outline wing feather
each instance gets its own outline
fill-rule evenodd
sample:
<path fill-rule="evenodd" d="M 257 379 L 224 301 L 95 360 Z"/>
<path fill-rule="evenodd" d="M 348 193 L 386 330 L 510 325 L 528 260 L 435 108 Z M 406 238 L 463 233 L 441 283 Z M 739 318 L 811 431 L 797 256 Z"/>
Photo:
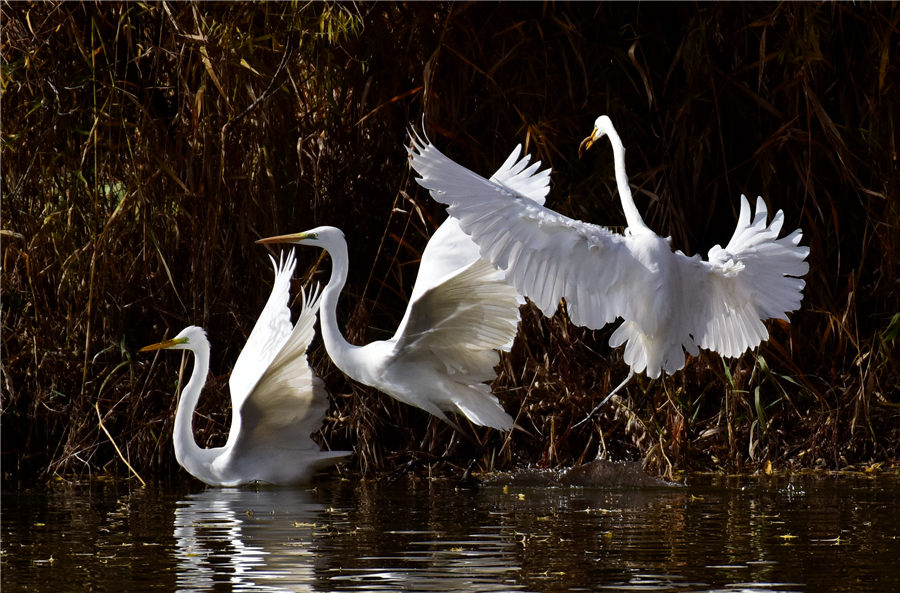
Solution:
<path fill-rule="evenodd" d="M 636 263 L 626 244 L 626 238 L 599 226 L 575 220 L 547 208 L 517 191 L 516 187 L 486 179 L 449 159 L 429 142 L 413 133 L 412 146 L 409 150 L 411 164 L 418 174 L 417 182 L 430 191 L 435 200 L 448 205 L 448 212 L 479 247 L 482 256 L 504 272 L 519 292 L 532 300 L 546 316 L 554 315 L 561 298 L 566 298 L 572 322 L 597 329 L 628 312 L 628 286 L 618 281 L 626 269 Z"/>
<path fill-rule="evenodd" d="M 536 161 L 528 166 L 531 156 L 527 154 L 520 159 L 519 156 L 523 150 L 520 143 L 510 154 L 508 158 L 492 176 L 490 180 L 534 201 L 543 205 L 550 188 L 549 184 L 551 172 L 549 168 L 538 171 L 542 161 Z"/>
<path fill-rule="evenodd" d="M 229 381 L 233 408 L 237 409 L 249 395 L 253 387 L 258 381 L 292 331 L 293 326 L 290 317 L 290 310 L 288 306 L 290 283 L 296 263 L 293 248 L 285 258 L 283 252 L 277 263 L 269 256 L 275 271 L 275 276 L 271 293 L 234 366 Z"/>
<path fill-rule="evenodd" d="M 575 220 L 544 207 L 536 201 L 520 193 L 512 186 L 487 179 L 449 159 L 428 141 L 413 133 L 409 152 L 411 165 L 419 175 L 416 181 L 431 192 L 433 199 L 448 205 L 447 210 L 478 246 L 482 256 L 504 272 L 519 292 L 532 300 L 544 315 L 553 315 L 564 296 L 573 322 L 596 329 L 628 312 L 628 286 L 618 281 L 626 269 L 636 263 L 626 244 L 626 238 L 599 226 Z"/>
<path fill-rule="evenodd" d="M 401 334 L 396 335 L 395 356 L 406 359 L 428 357 L 441 363 L 448 374 L 466 374 L 469 382 L 477 383 L 494 379 L 493 369 L 500 359 L 497 350 L 509 350 L 516 333 L 520 316 L 517 304 L 518 295 L 511 285 L 495 278 L 496 272 L 491 264 L 480 258 L 468 267 L 428 291 L 410 305 L 409 321 Z"/>
<path fill-rule="evenodd" d="M 236 409 L 242 425 L 240 450 L 252 450 L 264 443 L 275 444 L 281 448 L 319 451 L 318 445 L 310 439 L 310 434 L 319 430 L 328 408 L 328 399 L 322 380 L 315 376 L 307 360 L 306 352 L 315 334 L 314 325 L 321 296 L 317 286 L 309 295 L 303 290 L 301 312 L 296 324 L 241 406 Z"/>
<path fill-rule="evenodd" d="M 449 216 L 432 235 L 421 257 L 418 274 L 410 298 L 410 302 L 416 301 L 427 291 L 437 286 L 450 276 L 465 268 L 481 257 L 478 248 L 461 228 L 457 220 Z M 549 170 L 537 171 L 541 161 L 534 162 L 529 166 L 530 154 L 520 158 L 521 146 L 520 144 L 511 153 L 491 178 L 538 203 L 543 203 L 544 198 L 549 191 Z M 402 334 L 408 321 L 410 309 L 408 308 L 398 328 L 397 335 Z M 496 279 L 502 282 L 504 275 L 498 273 Z"/>
<path fill-rule="evenodd" d="M 689 321 L 690 331 L 699 347 L 714 350 L 727 357 L 736 357 L 768 338 L 768 332 L 762 321 L 769 318 L 787 319 L 787 313 L 799 309 L 805 282 L 802 278 L 808 271 L 808 247 L 798 246 L 803 233 L 799 229 L 779 239 L 784 220 L 784 213 L 779 210 L 767 225 L 768 211 L 762 197 L 758 198 L 754 215 L 751 220 L 750 206 L 745 196 L 741 196 L 741 210 L 734 234 L 724 249 L 717 245 L 710 250 L 708 260 L 679 258 L 687 268 L 681 271 L 689 281 L 684 284 L 693 292 L 686 300 L 683 313 Z"/>

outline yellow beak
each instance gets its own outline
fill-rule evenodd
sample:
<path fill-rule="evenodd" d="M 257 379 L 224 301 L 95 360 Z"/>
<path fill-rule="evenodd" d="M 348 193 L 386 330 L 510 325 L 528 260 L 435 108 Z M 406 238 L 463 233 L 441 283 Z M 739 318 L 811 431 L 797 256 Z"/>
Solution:
<path fill-rule="evenodd" d="M 175 338 L 143 347 L 138 351 L 140 352 L 151 351 L 163 349 L 168 349 L 187 342 L 187 338 Z"/>
<path fill-rule="evenodd" d="M 314 238 L 314 233 L 303 232 L 299 233 L 281 235 L 260 239 L 255 242 L 258 244 L 266 244 L 289 243 L 296 243 L 304 239 L 310 238 Z"/>
<path fill-rule="evenodd" d="M 596 140 L 597 128 L 594 128 L 591 134 L 582 141 L 579 146 L 578 153 L 579 158 L 581 158 L 585 150 L 589 149 Z"/>

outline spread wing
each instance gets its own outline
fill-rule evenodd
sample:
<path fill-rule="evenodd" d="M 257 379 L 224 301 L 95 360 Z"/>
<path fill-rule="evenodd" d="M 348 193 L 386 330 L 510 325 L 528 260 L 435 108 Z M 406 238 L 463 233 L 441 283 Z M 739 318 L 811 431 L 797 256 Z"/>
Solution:
<path fill-rule="evenodd" d="M 520 316 L 517 303 L 518 295 L 513 287 L 506 283 L 495 279 L 496 271 L 489 262 L 479 258 L 469 266 L 410 302 L 406 323 L 396 332 L 394 357 L 409 359 L 427 357 L 443 365 L 446 373 L 451 375 L 464 374 L 470 384 L 494 379 L 494 367 L 500 358 L 496 350 L 508 350 L 516 333 Z"/>
<path fill-rule="evenodd" d="M 695 293 L 685 309 L 695 342 L 701 347 L 717 351 L 724 356 L 735 357 L 769 337 L 762 320 L 772 318 L 787 320 L 787 313 L 799 309 L 805 284 L 802 278 L 808 271 L 808 247 L 799 245 L 803 233 L 798 229 L 782 238 L 778 238 L 784 222 L 783 212 L 779 210 L 768 225 L 768 209 L 762 198 L 758 197 L 753 219 L 747 198 L 742 195 L 739 219 L 733 236 L 724 249 L 717 245 L 710 250 L 708 260 L 678 258 L 692 269 L 696 283 L 686 282 L 687 289 Z"/>
<path fill-rule="evenodd" d="M 233 409 L 238 409 L 248 396 L 291 333 L 293 328 L 290 311 L 288 306 L 290 283 L 296 263 L 293 248 L 285 259 L 283 251 L 278 262 L 269 256 L 275 271 L 275 276 L 271 293 L 236 362 L 229 380 Z"/>
<path fill-rule="evenodd" d="M 295 450 L 309 450 L 318 453 L 320 448 L 310 437 L 311 433 L 319 430 L 328 408 L 328 399 L 322 380 L 315 376 L 307 361 L 306 352 L 315 334 L 314 327 L 321 294 L 315 288 L 309 296 L 303 290 L 301 312 L 296 324 L 240 407 L 236 408 L 242 430 L 236 432 L 233 426 L 231 434 L 240 433 L 240 443 L 236 443 L 236 450 L 247 451 L 259 450 L 261 446 Z"/>
<path fill-rule="evenodd" d="M 411 165 L 419 175 L 417 182 L 430 191 L 435 200 L 448 205 L 448 212 L 479 247 L 481 256 L 506 273 L 507 280 L 539 307 L 545 316 L 554 315 L 561 297 L 566 297 L 568 313 L 574 323 L 592 328 L 599 328 L 630 311 L 629 279 L 640 266 L 628 248 L 625 237 L 602 227 L 572 219 L 547 208 L 517 191 L 518 184 L 507 185 L 487 179 L 452 161 L 426 140 L 414 135 L 409 150 Z"/>
<path fill-rule="evenodd" d="M 454 273 L 469 265 L 480 257 L 478 247 L 460 227 L 457 220 L 449 216 L 432 236 L 423 252 L 416 281 L 410 300 L 416 300 L 426 291 L 440 283 L 449 274 Z M 520 158 L 522 145 L 518 145 L 490 179 L 542 205 L 549 190 L 550 169 L 537 171 L 541 163 L 537 161 L 529 165 L 531 159 L 530 154 Z M 497 277 L 502 281 L 502 274 Z"/>
<path fill-rule="evenodd" d="M 769 337 L 763 321 L 769 318 L 786 319 L 786 314 L 799 308 L 805 283 L 801 277 L 808 272 L 807 256 L 810 249 L 798 246 L 802 233 L 798 230 L 782 238 L 778 238 L 783 222 L 783 213 L 779 211 L 769 225 L 766 204 L 759 197 L 752 222 L 747 199 L 741 196 L 741 212 L 734 235 L 725 249 L 715 245 L 709 252 L 709 261 L 702 260 L 699 255 L 688 257 L 679 251 L 670 255 L 671 268 L 668 280 L 658 290 L 662 300 L 647 301 L 645 314 L 626 319 L 610 337 L 610 347 L 625 345 L 624 359 L 636 373 L 645 370 L 650 377 L 657 377 L 662 369 L 671 374 L 684 366 L 684 349 L 696 356 L 699 347 L 713 350 L 726 357 L 736 357 Z M 656 310 L 665 310 L 666 323 L 664 331 L 650 332 L 648 320 Z"/>

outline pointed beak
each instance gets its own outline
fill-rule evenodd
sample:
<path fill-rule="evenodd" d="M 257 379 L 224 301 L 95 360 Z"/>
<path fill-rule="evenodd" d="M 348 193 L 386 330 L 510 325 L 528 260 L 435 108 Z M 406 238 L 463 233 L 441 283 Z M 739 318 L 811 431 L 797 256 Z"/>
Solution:
<path fill-rule="evenodd" d="M 582 141 L 579 146 L 578 153 L 578 157 L 581 158 L 585 150 L 589 149 L 592 145 L 597 139 L 597 128 L 594 128 L 591 134 Z"/>
<path fill-rule="evenodd" d="M 139 349 L 139 352 L 151 351 L 165 349 L 169 349 L 186 342 L 186 338 L 173 338 L 165 341 L 143 347 Z"/>
<path fill-rule="evenodd" d="M 291 234 L 281 235 L 264 238 L 256 241 L 257 244 L 267 244 L 290 243 L 297 243 L 309 237 L 312 234 L 305 232 Z"/>

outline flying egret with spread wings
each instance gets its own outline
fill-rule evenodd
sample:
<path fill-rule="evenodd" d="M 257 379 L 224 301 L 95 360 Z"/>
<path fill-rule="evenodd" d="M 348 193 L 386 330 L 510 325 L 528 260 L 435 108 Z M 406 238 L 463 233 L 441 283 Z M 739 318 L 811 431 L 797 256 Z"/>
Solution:
<path fill-rule="evenodd" d="M 809 248 L 799 246 L 802 234 L 799 229 L 778 239 L 785 217 L 780 209 L 769 224 L 766 203 L 758 197 L 754 216 L 744 195 L 737 226 L 726 248 L 715 245 L 706 260 L 671 249 L 670 238 L 659 237 L 643 221 L 634 203 L 625 170 L 624 147 L 608 116 L 598 117 L 592 134 L 581 144 L 580 151 L 606 135 L 612 144 L 617 185 L 627 224 L 624 234 L 564 216 L 520 195 L 516 189 L 483 177 L 447 158 L 425 138 L 413 134 L 410 159 L 419 181 L 438 202 L 448 205 L 448 212 L 479 247 L 481 256 L 503 271 L 519 292 L 533 301 L 547 317 L 553 315 L 563 297 L 572 323 L 597 330 L 620 317 L 624 320 L 608 340 L 612 348 L 624 345 L 624 359 L 630 368 L 629 376 L 610 395 L 624 386 L 635 372 L 645 372 L 650 378 L 680 370 L 685 364 L 685 351 L 695 356 L 701 347 L 734 358 L 769 337 L 763 319 L 784 319 L 801 305 Z"/>
<path fill-rule="evenodd" d="M 520 316 L 518 306 L 525 301 L 505 279 L 504 274 L 480 257 L 477 246 L 462 232 L 456 219 L 448 218 L 433 235 L 422 254 L 418 273 L 405 314 L 392 338 L 359 346 L 348 343 L 338 329 L 336 309 L 339 296 L 346 282 L 349 264 L 346 239 L 342 231 L 334 227 L 323 226 L 305 232 L 261 239 L 259 243 L 293 243 L 321 247 L 330 254 L 332 261 L 331 277 L 323 292 L 320 318 L 323 341 L 332 360 L 348 376 L 410 405 L 418 407 L 458 428 L 445 412 L 462 414 L 473 423 L 502 430 L 511 430 L 514 422 L 485 382 L 494 378 L 500 350 L 509 351 L 514 340 Z M 542 203 L 549 189 L 549 171 L 538 171 L 539 161 L 529 165 L 530 157 L 518 158 L 522 147 L 517 147 L 492 178 L 535 204 Z"/>
<path fill-rule="evenodd" d="M 309 435 L 320 428 L 328 408 L 327 394 L 321 379 L 315 376 L 306 359 L 306 351 L 314 336 L 314 324 L 320 296 L 315 289 L 310 295 L 303 293 L 301 312 L 295 325 L 291 324 L 288 302 L 290 283 L 296 262 L 292 249 L 287 260 L 273 261 L 275 276 L 272 292 L 235 365 L 229 380 L 232 406 L 231 427 L 225 447 L 200 448 L 195 441 L 192 428 L 192 418 L 209 369 L 210 346 L 205 331 L 197 326 L 189 326 L 172 339 L 144 347 L 141 351 L 176 349 L 193 351 L 195 361 L 191 376 L 181 395 L 176 412 L 173 438 L 177 462 L 194 476 L 211 486 L 235 486 L 256 481 L 280 485 L 306 482 L 316 470 L 337 462 L 349 455 L 350 451 L 322 451 Z"/>

